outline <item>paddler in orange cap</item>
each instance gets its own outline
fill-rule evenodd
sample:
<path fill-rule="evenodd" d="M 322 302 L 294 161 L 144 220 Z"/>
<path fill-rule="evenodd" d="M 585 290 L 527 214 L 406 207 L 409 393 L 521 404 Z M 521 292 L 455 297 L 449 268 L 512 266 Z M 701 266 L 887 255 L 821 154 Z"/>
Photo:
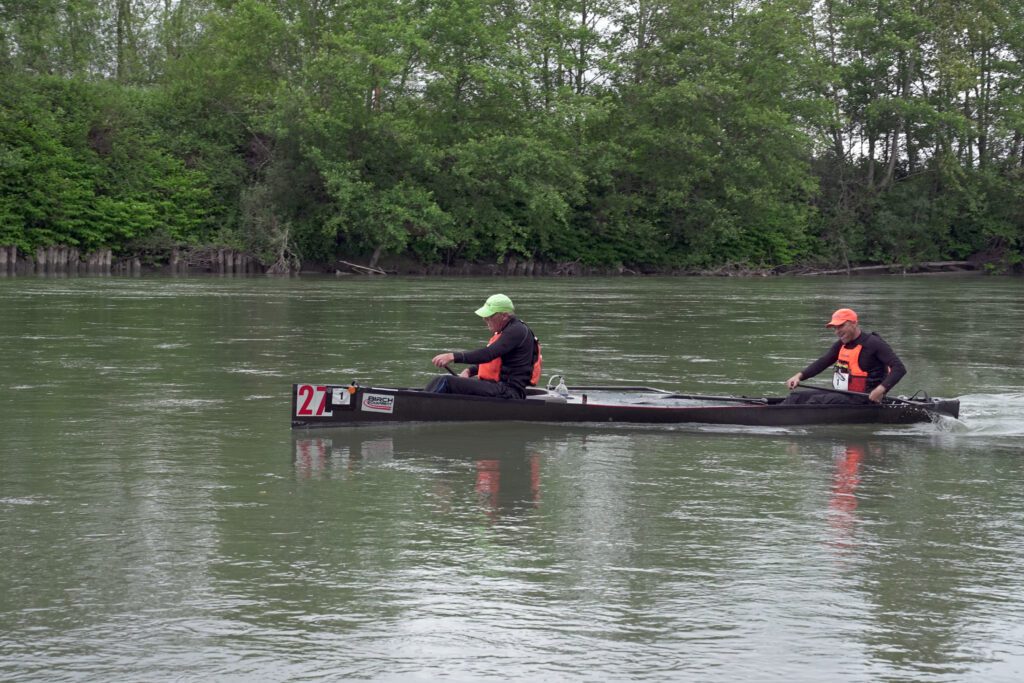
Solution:
<path fill-rule="evenodd" d="M 850 308 L 840 308 L 834 312 L 825 327 L 833 328 L 838 339 L 825 354 L 786 381 L 787 388 L 795 390 L 800 382 L 817 375 L 833 365 L 833 391 L 814 390 L 793 392 L 786 398 L 785 403 L 858 403 L 868 401 L 879 403 L 907 372 L 905 366 L 889 345 L 876 332 L 866 333 L 860 328 L 858 314 Z"/>

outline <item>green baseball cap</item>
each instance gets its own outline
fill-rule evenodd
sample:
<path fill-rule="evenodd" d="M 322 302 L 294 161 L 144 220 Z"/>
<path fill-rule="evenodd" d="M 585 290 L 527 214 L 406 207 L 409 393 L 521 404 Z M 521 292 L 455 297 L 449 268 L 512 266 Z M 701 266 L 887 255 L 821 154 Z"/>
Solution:
<path fill-rule="evenodd" d="M 477 315 L 484 318 L 488 318 L 497 313 L 503 312 L 510 313 L 514 313 L 514 305 L 510 298 L 503 294 L 496 294 L 489 297 L 483 306 L 475 311 Z"/>

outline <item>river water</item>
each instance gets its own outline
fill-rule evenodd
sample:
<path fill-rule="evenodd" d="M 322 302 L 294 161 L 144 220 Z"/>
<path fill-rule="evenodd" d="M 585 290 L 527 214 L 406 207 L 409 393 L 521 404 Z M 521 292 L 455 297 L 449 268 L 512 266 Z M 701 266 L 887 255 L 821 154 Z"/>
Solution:
<path fill-rule="evenodd" d="M 976 277 L 845 279 L 347 279 L 0 278 L 0 524 L 0 679 L 7 681 L 124 680 L 385 680 L 1018 681 L 1024 672 L 1024 280 Z M 594 428 L 523 424 L 372 427 L 292 433 L 288 425 L 291 382 L 422 386 L 432 377 L 435 352 L 479 346 L 488 332 L 472 310 L 498 290 L 510 295 L 544 343 L 545 374 L 566 374 L 570 384 L 631 383 L 695 393 L 781 394 L 784 381 L 834 341 L 823 325 L 833 308 L 851 306 L 893 345 L 910 370 L 895 393 L 962 397 L 961 420 L 928 425 L 784 428 Z"/>

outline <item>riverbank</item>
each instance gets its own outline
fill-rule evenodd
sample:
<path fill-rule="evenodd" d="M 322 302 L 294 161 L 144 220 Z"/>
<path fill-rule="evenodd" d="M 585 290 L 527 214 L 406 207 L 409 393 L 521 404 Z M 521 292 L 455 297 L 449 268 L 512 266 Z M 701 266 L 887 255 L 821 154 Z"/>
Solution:
<path fill-rule="evenodd" d="M 325 274 L 382 276 L 387 275 L 407 275 L 457 277 L 461 276 L 474 277 L 498 276 L 505 277 L 567 277 L 662 276 L 701 277 L 808 277 L 845 275 L 931 275 L 972 273 L 981 274 L 1024 274 L 1020 264 L 1012 265 L 1005 262 L 990 262 L 980 255 L 967 260 L 949 261 L 925 261 L 914 263 L 852 265 L 846 269 L 819 265 L 805 264 L 770 267 L 756 267 L 740 264 L 729 264 L 714 268 L 701 269 L 649 266 L 597 266 L 584 264 L 577 261 L 552 263 L 511 258 L 502 263 L 423 264 L 403 257 L 383 258 L 374 266 L 348 261 L 334 263 L 304 264 L 302 272 Z"/>
<path fill-rule="evenodd" d="M 253 255 L 225 247 L 173 248 L 165 252 L 114 256 L 112 249 L 103 248 L 87 253 L 80 252 L 77 248 L 58 245 L 38 249 L 33 253 L 20 252 L 15 246 L 0 246 L 0 275 L 137 275 L 157 273 L 177 275 L 206 273 L 210 274 L 249 275 L 265 274 L 270 271 Z"/>
<path fill-rule="evenodd" d="M 298 269 L 284 270 L 276 266 L 265 266 L 253 254 L 227 247 L 213 246 L 174 248 L 166 252 L 115 256 L 111 249 L 101 249 L 85 254 L 72 247 L 58 246 L 37 249 L 33 254 L 24 253 L 11 246 L 0 247 L 0 275 L 137 275 L 148 274 L 293 275 L 310 274 L 344 276 L 386 276 L 390 275 L 452 277 L 624 277 L 651 276 L 748 277 L 797 277 L 879 275 L 932 275 L 974 273 L 983 274 L 1024 274 L 1024 266 L 1003 254 L 978 254 L 966 260 L 886 264 L 862 264 L 839 268 L 818 264 L 755 267 L 742 264 L 728 264 L 713 268 L 683 268 L 651 265 L 609 266 L 585 264 L 579 261 L 549 262 L 510 257 L 501 263 L 460 262 L 426 264 L 404 256 L 388 256 L 362 264 L 358 258 L 305 262 Z"/>

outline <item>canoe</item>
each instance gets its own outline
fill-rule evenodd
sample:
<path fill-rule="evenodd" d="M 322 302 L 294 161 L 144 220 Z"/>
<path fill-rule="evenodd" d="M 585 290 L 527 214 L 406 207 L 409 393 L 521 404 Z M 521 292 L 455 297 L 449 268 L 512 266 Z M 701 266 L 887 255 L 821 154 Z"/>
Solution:
<path fill-rule="evenodd" d="M 526 399 L 518 400 L 432 393 L 417 389 L 325 384 L 293 384 L 290 420 L 293 428 L 335 427 L 353 425 L 412 422 L 516 421 L 562 423 L 718 424 L 725 425 L 780 426 L 827 424 L 903 424 L 934 421 L 942 416 L 959 417 L 959 401 L 955 399 L 887 399 L 881 404 L 858 404 L 786 405 L 780 397 L 710 396 L 679 394 L 645 387 L 583 386 L 569 388 L 568 397 L 547 389 L 531 388 Z"/>

